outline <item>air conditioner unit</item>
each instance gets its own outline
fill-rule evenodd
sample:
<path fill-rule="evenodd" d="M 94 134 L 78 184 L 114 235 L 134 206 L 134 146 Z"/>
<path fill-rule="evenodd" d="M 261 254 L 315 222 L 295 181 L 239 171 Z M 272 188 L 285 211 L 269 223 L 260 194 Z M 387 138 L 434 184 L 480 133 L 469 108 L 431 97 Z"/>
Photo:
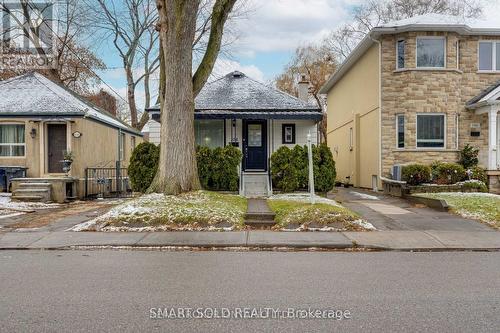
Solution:
<path fill-rule="evenodd" d="M 401 181 L 402 175 L 402 165 L 394 165 L 392 168 L 392 179 L 394 180 Z"/>

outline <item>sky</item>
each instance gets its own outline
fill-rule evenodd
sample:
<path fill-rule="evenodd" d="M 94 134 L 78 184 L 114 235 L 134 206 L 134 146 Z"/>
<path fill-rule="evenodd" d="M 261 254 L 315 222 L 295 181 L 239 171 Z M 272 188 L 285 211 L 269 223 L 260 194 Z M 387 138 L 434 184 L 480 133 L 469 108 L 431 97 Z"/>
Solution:
<path fill-rule="evenodd" d="M 319 41 L 330 32 L 351 19 L 354 8 L 362 3 L 362 0 L 249 0 L 249 10 L 244 19 L 239 19 L 231 23 L 239 38 L 230 48 L 230 57 L 219 58 L 213 72 L 213 77 L 220 77 L 234 70 L 238 70 L 257 80 L 266 83 L 271 82 L 284 68 L 290 60 L 296 47 L 309 43 Z M 126 96 L 126 87 L 124 75 L 120 60 L 116 53 L 108 43 L 102 43 L 100 55 L 110 69 L 99 73 L 103 80 L 122 96 Z M 500 0 L 484 0 L 485 7 L 483 20 L 494 25 L 500 23 Z M 144 95 L 140 87 L 137 92 L 137 100 L 138 108 L 142 110 L 144 103 Z"/>

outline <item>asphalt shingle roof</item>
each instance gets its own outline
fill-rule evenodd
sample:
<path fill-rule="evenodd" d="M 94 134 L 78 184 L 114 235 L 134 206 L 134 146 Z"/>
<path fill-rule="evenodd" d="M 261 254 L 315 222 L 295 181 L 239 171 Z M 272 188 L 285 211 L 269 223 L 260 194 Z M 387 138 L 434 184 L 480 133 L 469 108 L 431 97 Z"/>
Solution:
<path fill-rule="evenodd" d="M 107 124 L 113 127 L 136 133 L 138 132 L 114 116 L 92 104 L 68 89 L 55 83 L 39 73 L 30 73 L 6 80 L 0 82 L 0 116 L 83 116 L 91 118 Z"/>
<path fill-rule="evenodd" d="M 491 92 L 497 88 L 500 87 L 500 80 L 498 81 L 484 90 L 479 94 L 470 100 L 465 104 L 468 106 L 470 106 L 480 101 L 485 97 Z"/>
<path fill-rule="evenodd" d="M 298 111 L 305 112 L 321 112 L 321 109 L 316 105 L 312 105 L 286 93 L 247 77 L 243 72 L 235 71 L 217 80 L 207 84 L 205 86 L 198 95 L 195 100 L 195 108 L 198 112 L 206 110 L 247 111 L 265 111 L 294 112 Z M 158 105 L 148 110 L 160 110 Z"/>

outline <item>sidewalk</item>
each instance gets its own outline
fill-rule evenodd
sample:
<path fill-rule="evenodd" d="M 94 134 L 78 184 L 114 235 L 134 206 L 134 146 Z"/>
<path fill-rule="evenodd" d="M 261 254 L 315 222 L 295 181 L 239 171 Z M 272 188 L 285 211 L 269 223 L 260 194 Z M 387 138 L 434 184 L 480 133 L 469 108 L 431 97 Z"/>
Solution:
<path fill-rule="evenodd" d="M 229 247 L 272 248 L 280 247 L 291 248 L 309 248 L 348 249 L 359 248 L 384 250 L 419 251 L 430 250 L 434 251 L 457 250 L 500 250 L 500 232 L 490 232 L 476 231 L 472 232 L 452 231 L 386 231 L 364 232 L 282 232 L 260 231 L 243 231 L 239 232 L 156 232 L 148 233 L 116 232 L 112 233 L 96 232 L 11 232 L 0 234 L 0 249 L 61 249 L 82 246 L 98 247 L 107 246 L 146 247 L 191 247 L 220 248 Z"/>

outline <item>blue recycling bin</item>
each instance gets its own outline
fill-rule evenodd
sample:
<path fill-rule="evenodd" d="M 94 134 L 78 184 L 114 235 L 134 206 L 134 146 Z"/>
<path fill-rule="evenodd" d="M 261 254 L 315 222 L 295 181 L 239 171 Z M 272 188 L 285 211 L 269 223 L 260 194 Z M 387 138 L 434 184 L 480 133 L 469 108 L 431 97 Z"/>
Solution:
<path fill-rule="evenodd" d="M 8 192 L 10 189 L 11 180 L 17 178 L 26 178 L 26 173 L 27 169 L 26 167 L 12 166 L 0 166 L 0 190 L 3 192 Z"/>

